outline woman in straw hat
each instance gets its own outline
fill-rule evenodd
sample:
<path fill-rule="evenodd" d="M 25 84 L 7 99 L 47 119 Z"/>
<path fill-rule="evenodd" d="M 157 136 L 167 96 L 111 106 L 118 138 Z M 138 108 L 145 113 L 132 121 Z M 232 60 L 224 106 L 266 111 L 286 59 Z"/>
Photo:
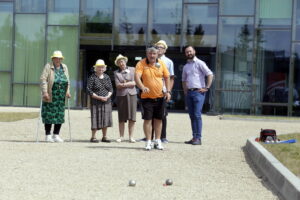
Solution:
<path fill-rule="evenodd" d="M 70 92 L 70 83 L 68 69 L 66 65 L 61 62 L 64 58 L 61 51 L 54 51 L 52 57 L 51 55 L 52 62 L 45 65 L 44 69 L 40 78 L 41 80 L 41 85 L 43 101 L 42 106 L 42 120 L 45 125 L 46 142 L 64 142 L 59 136 L 61 125 L 64 121 L 65 101 L 65 97 L 69 98 L 71 97 Z M 54 125 L 53 137 L 51 134 L 51 129 L 53 123 Z"/>
<path fill-rule="evenodd" d="M 108 75 L 104 73 L 106 70 L 106 66 L 103 60 L 99 59 L 94 66 L 95 73 L 90 76 L 88 80 L 87 89 L 88 93 L 91 98 L 91 125 L 92 135 L 90 141 L 95 143 L 100 141 L 96 139 L 96 131 L 102 129 L 103 136 L 101 142 L 111 142 L 107 138 L 107 127 L 112 127 L 112 111 L 111 98 L 110 98 L 113 93 L 113 89 L 111 81 Z"/>
<path fill-rule="evenodd" d="M 125 124 L 128 119 L 129 142 L 135 143 L 135 141 L 132 136 L 136 119 L 137 97 L 137 93 L 135 85 L 136 85 L 134 78 L 135 68 L 126 66 L 128 59 L 120 54 L 115 60 L 115 65 L 120 68 L 114 72 L 115 83 L 117 90 L 116 94 L 118 111 L 119 127 L 120 138 L 115 141 L 122 142 L 124 136 Z"/>

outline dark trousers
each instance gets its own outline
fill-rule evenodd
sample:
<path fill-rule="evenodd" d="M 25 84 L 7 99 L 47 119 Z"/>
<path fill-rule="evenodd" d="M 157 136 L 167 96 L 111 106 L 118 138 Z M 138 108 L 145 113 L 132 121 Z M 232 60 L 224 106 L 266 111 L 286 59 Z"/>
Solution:
<path fill-rule="evenodd" d="M 159 139 L 166 139 L 166 136 L 167 132 L 166 134 L 167 124 L 167 114 L 168 116 L 167 109 L 167 104 L 168 103 L 164 102 L 164 115 L 162 119 L 162 123 L 161 138 Z M 151 139 L 153 140 L 154 136 L 154 120 L 152 120 L 152 135 Z"/>
<path fill-rule="evenodd" d="M 61 125 L 62 124 L 54 124 L 54 129 L 53 134 L 59 135 L 58 134 L 60 133 Z M 45 131 L 46 135 L 50 135 L 51 134 L 51 130 L 52 124 L 45 124 Z"/>

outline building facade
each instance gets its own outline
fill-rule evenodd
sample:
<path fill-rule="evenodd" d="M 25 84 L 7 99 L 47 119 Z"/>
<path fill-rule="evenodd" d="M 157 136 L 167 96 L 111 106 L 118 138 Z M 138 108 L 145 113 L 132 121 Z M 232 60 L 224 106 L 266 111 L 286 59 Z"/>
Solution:
<path fill-rule="evenodd" d="M 185 63 L 184 46 L 193 45 L 196 49 L 198 57 L 206 62 L 215 74 L 215 80 L 206 100 L 205 111 L 221 113 L 232 113 L 297 116 L 300 114 L 299 96 L 300 84 L 300 0 L 117 0 L 0 0 L 0 105 L 23 106 L 38 106 L 40 101 L 39 76 L 46 62 L 50 62 L 50 56 L 54 50 L 61 50 L 65 58 L 64 63 L 68 65 L 71 79 L 72 106 L 80 108 L 89 105 L 85 87 L 88 76 L 92 73 L 93 65 L 97 59 L 104 59 L 108 66 L 108 75 L 118 68 L 113 63 L 116 56 L 121 53 L 129 58 L 128 65 L 134 66 L 141 58 L 145 57 L 145 48 L 161 39 L 165 40 L 169 47 L 166 55 L 174 61 L 176 77 L 171 109 L 181 110 L 185 108 L 184 98 L 181 83 L 181 76 L 182 68 Z"/>

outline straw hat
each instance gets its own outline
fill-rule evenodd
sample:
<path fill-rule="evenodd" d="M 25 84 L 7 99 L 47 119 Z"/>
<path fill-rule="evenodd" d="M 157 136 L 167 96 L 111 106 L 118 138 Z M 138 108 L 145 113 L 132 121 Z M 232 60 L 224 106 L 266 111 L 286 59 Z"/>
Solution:
<path fill-rule="evenodd" d="M 120 54 L 116 57 L 115 61 L 115 65 L 118 66 L 118 61 L 122 59 L 124 59 L 126 63 L 128 62 L 128 58 Z"/>
<path fill-rule="evenodd" d="M 158 41 L 156 44 L 155 42 L 155 46 L 159 45 L 163 45 L 166 50 L 168 47 L 165 41 L 163 40 Z"/>
<path fill-rule="evenodd" d="M 64 59 L 64 58 L 61 51 L 57 50 L 58 51 L 54 51 L 52 57 L 51 55 L 51 59 L 54 58 L 59 58 Z"/>
<path fill-rule="evenodd" d="M 106 66 L 104 60 L 100 59 L 99 59 L 95 62 L 97 63 L 93 66 L 96 67 L 101 66 L 106 67 L 107 65 Z"/>

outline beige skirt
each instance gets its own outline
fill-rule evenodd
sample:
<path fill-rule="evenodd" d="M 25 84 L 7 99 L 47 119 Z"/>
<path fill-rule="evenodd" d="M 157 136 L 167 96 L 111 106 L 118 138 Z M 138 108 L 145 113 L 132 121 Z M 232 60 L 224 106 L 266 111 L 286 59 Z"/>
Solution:
<path fill-rule="evenodd" d="M 111 103 L 104 103 L 106 104 L 93 105 L 92 104 L 90 109 L 91 111 L 91 129 L 94 130 L 99 130 L 106 127 L 112 127 L 112 107 Z"/>
<path fill-rule="evenodd" d="M 127 94 L 126 96 L 117 96 L 117 101 L 118 117 L 119 122 L 127 122 L 127 120 L 137 121 L 136 120 L 137 101 L 137 95 L 131 95 Z"/>

